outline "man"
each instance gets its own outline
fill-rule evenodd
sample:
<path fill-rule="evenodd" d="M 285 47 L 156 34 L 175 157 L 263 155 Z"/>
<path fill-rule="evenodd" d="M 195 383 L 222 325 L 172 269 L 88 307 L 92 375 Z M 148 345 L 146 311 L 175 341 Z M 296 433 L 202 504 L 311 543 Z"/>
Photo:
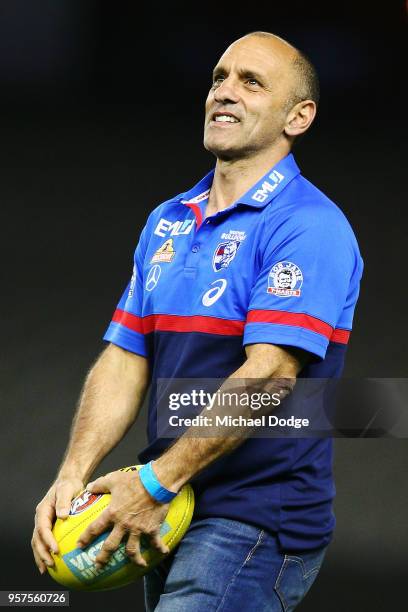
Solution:
<path fill-rule="evenodd" d="M 312 65 L 297 49 L 273 34 L 258 32 L 240 38 L 227 49 L 216 66 L 206 105 L 204 144 L 217 158 L 216 168 L 192 189 L 163 203 L 151 213 L 136 248 L 133 274 L 104 338 L 110 343 L 87 376 L 66 455 L 54 484 L 38 506 L 32 543 L 35 559 L 41 572 L 53 562 L 49 550 L 58 550 L 50 530 L 54 517 L 67 517 L 71 498 L 80 491 L 104 456 L 116 445 L 136 419 L 148 386 L 152 382 L 148 430 L 149 446 L 139 455 L 143 464 L 155 460 L 138 474 L 114 472 L 87 485 L 90 492 L 112 492 L 110 508 L 82 534 L 80 544 L 84 546 L 109 526 L 113 528 L 96 560 L 103 566 L 123 539 L 127 540 L 126 551 L 135 563 L 145 565 L 140 552 L 140 534 L 147 534 L 157 549 L 167 552 L 158 533 L 170 500 L 187 481 L 193 484 L 196 497 L 195 519 L 178 549 L 145 578 L 146 608 L 162 612 L 216 610 L 293 610 L 310 587 L 319 570 L 334 528 L 333 514 L 332 447 L 330 439 L 300 438 L 258 439 L 243 431 L 211 437 L 186 435 L 172 442 L 158 436 L 158 407 L 165 393 L 156 385 L 157 379 L 220 378 L 230 387 L 236 381 L 266 380 L 285 398 L 293 386 L 294 378 L 334 378 L 341 374 L 362 272 L 362 262 L 353 232 L 341 211 L 301 175 L 290 151 L 294 142 L 313 124 L 318 98 L 318 81 Z"/>
<path fill-rule="evenodd" d="M 285 271 L 281 271 L 278 275 L 278 287 L 281 288 L 287 288 L 291 287 L 292 281 L 292 275 L 289 273 Z"/>

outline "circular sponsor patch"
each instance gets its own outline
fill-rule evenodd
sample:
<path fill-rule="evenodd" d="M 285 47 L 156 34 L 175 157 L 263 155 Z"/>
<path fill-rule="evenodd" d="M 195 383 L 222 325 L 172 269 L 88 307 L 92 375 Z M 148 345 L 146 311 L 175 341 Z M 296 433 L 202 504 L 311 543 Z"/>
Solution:
<path fill-rule="evenodd" d="M 275 264 L 271 269 L 268 276 L 268 285 L 267 292 L 280 297 L 299 297 L 301 293 L 301 288 L 303 281 L 303 276 L 299 267 L 294 263 L 287 261 L 283 261 Z"/>

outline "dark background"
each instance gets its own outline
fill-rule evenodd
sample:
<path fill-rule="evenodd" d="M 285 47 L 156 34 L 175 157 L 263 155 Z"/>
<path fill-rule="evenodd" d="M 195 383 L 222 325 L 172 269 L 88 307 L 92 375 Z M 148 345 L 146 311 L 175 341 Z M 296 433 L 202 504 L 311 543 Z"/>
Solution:
<path fill-rule="evenodd" d="M 203 106 L 215 62 L 230 42 L 249 31 L 261 29 L 279 34 L 309 54 L 321 76 L 322 98 L 318 120 L 294 152 L 304 174 L 342 207 L 356 231 L 366 266 L 345 373 L 351 377 L 406 377 L 406 271 L 406 112 L 407 20 L 405 2 L 367 3 L 249 3 L 244 9 L 229 3 L 192 5 L 176 3 L 141 8 L 137 3 L 69 0 L 35 2 L 16 0 L 0 2 L 0 197 L 3 213 L 1 252 L 3 264 L 1 403 L 2 503 L 2 574 L 0 589 L 53 589 L 54 582 L 39 575 L 31 558 L 30 542 L 34 507 L 49 486 L 66 445 L 73 410 L 87 369 L 102 349 L 101 337 L 131 272 L 133 251 L 146 215 L 155 205 L 194 184 L 215 162 L 202 146 Z M 336 440 L 337 532 L 320 576 L 300 611 L 378 610 L 403 609 L 408 541 L 407 515 L 407 440 L 375 439 L 369 440 Z M 131 605 L 136 612 L 143 609 L 140 583 L 109 594 L 71 594 L 72 608 L 86 605 Z M 144 440 L 144 414 L 123 442 L 102 465 L 98 473 L 134 463 Z"/>

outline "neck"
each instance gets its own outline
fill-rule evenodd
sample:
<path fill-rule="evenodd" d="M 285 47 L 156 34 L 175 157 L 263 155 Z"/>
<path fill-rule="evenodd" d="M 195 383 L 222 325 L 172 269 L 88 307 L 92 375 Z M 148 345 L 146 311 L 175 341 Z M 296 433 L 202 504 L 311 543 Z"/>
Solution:
<path fill-rule="evenodd" d="M 266 155 L 242 159 L 232 160 L 225 160 L 217 159 L 214 177 L 210 193 L 206 213 L 206 217 L 213 214 L 228 207 L 241 196 L 249 190 L 251 186 L 257 182 L 269 169 L 275 165 L 289 153 L 289 149 L 271 151 Z"/>

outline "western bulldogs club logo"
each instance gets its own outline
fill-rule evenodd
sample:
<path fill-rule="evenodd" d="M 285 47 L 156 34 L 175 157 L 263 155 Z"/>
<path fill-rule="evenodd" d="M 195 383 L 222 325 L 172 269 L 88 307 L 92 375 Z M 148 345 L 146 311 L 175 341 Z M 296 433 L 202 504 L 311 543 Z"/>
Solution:
<path fill-rule="evenodd" d="M 299 297 L 301 293 L 301 287 L 303 283 L 303 276 L 299 267 L 293 263 L 288 261 L 282 261 L 273 266 L 268 276 L 268 285 L 267 292 L 280 297 Z"/>
<path fill-rule="evenodd" d="M 213 268 L 215 272 L 217 272 L 228 267 L 234 258 L 241 243 L 239 240 L 230 240 L 230 241 L 219 243 L 215 250 L 213 257 Z"/>

